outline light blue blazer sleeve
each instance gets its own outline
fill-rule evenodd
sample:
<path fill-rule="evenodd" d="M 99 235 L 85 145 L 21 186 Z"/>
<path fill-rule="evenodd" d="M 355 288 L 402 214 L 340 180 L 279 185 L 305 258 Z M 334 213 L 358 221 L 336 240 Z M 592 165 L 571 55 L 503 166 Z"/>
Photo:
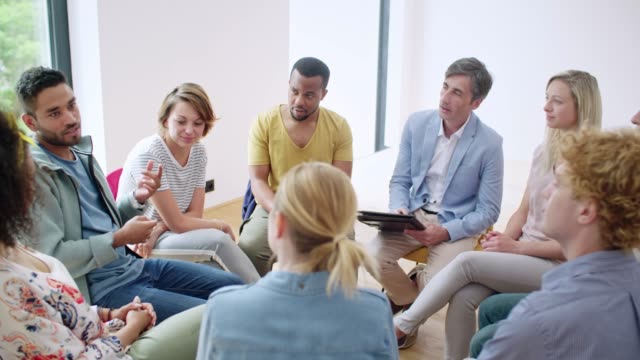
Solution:
<path fill-rule="evenodd" d="M 438 215 L 440 222 L 448 231 L 452 241 L 479 234 L 494 223 L 499 216 L 502 198 L 504 165 L 502 145 L 502 137 L 482 122 L 473 112 L 452 156 L 445 180 L 445 189 L 441 205 L 441 211 Z M 441 120 L 437 111 L 432 110 L 413 113 L 407 121 L 403 130 L 398 156 L 390 184 L 390 210 L 405 208 L 412 212 L 426 204 L 430 197 L 425 181 L 427 171 L 430 165 L 436 145 Z"/>

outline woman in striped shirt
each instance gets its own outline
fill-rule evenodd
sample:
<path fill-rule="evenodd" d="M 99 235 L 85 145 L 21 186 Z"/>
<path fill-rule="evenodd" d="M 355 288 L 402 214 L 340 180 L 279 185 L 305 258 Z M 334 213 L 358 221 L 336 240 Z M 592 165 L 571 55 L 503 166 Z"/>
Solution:
<path fill-rule="evenodd" d="M 217 119 L 205 91 L 198 85 L 186 82 L 172 90 L 166 97 L 160 109 L 158 118 L 159 132 L 138 142 L 128 155 L 119 184 L 119 195 L 133 190 L 150 161 L 163 167 L 161 186 L 150 200 L 150 204 L 144 213 L 147 217 L 158 220 L 158 224 L 147 242 L 138 246 L 137 251 L 144 256 L 148 256 L 152 249 L 183 249 L 210 250 L 216 253 L 214 260 L 228 270 L 238 275 L 246 282 L 254 282 L 260 279 L 256 269 L 235 242 L 235 236 L 230 226 L 221 220 L 203 218 L 205 191 L 205 177 L 207 161 L 206 148 L 199 140 L 208 134 Z"/>

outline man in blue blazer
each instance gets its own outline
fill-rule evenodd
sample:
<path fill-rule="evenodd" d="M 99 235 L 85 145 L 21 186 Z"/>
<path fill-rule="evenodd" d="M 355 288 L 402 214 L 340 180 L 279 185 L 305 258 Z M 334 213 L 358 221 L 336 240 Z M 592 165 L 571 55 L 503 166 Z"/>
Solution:
<path fill-rule="evenodd" d="M 379 260 L 381 268 L 381 281 L 391 301 L 396 304 L 403 305 L 412 303 L 425 283 L 459 253 L 473 249 L 477 237 L 497 220 L 500 210 L 503 187 L 503 161 L 502 138 L 472 112 L 479 107 L 492 86 L 492 79 L 483 63 L 474 58 L 464 58 L 456 61 L 447 69 L 440 95 L 439 109 L 416 112 L 409 117 L 403 131 L 397 162 L 390 183 L 390 211 L 402 214 L 412 213 L 426 226 L 425 230 L 406 230 L 402 232 L 380 232 L 372 242 L 372 251 Z M 417 272 L 415 282 L 406 275 L 397 262 L 400 257 L 422 246 L 429 246 L 429 256 L 425 267 Z"/>

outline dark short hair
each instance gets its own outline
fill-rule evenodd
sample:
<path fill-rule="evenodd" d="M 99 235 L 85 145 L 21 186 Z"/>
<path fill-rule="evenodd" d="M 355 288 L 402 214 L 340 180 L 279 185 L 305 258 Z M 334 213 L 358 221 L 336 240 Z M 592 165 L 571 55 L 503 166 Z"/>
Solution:
<path fill-rule="evenodd" d="M 14 247 L 21 235 L 29 233 L 32 223 L 29 211 L 35 193 L 34 174 L 25 161 L 33 161 L 27 155 L 28 147 L 26 142 L 21 139 L 16 122 L 0 112 L 0 205 L 0 243 L 6 247 Z"/>
<path fill-rule="evenodd" d="M 448 67 L 445 74 L 445 79 L 455 75 L 464 75 L 470 77 L 472 84 L 472 101 L 485 98 L 489 92 L 492 86 L 492 77 L 483 63 L 474 57 L 462 58 L 457 60 Z"/>
<path fill-rule="evenodd" d="M 40 66 L 27 69 L 20 77 L 16 86 L 16 93 L 24 112 L 34 116 L 37 96 L 44 90 L 48 88 L 54 87 L 62 83 L 67 84 L 66 76 L 61 72 L 57 70 Z"/>
<path fill-rule="evenodd" d="M 296 70 L 304 77 L 310 77 L 321 76 L 323 84 L 323 87 L 325 90 L 328 84 L 330 75 L 330 71 L 328 67 L 325 63 L 318 59 L 313 57 L 303 57 L 294 64 L 290 73 L 290 77 L 294 70 Z"/>

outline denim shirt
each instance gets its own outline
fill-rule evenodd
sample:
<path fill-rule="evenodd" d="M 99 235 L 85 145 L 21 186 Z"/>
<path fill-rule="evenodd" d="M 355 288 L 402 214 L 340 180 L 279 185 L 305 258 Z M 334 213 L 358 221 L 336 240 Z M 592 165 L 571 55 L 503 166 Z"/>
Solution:
<path fill-rule="evenodd" d="M 640 359 L 640 265 L 632 254 L 619 251 L 602 251 L 582 256 L 559 266 L 544 275 L 541 290 L 533 293 L 521 301 L 512 311 L 507 320 L 502 322 L 493 338 L 484 347 L 478 359 L 605 359 L 609 360 Z"/>
<path fill-rule="evenodd" d="M 255 284 L 229 287 L 218 290 L 210 296 L 201 328 L 197 359 L 398 359 L 398 353 L 388 300 L 378 291 L 359 289 L 350 299 L 339 288 L 327 296 L 326 289 L 329 273 L 321 272 L 301 274 L 277 271 L 272 271 Z"/>

